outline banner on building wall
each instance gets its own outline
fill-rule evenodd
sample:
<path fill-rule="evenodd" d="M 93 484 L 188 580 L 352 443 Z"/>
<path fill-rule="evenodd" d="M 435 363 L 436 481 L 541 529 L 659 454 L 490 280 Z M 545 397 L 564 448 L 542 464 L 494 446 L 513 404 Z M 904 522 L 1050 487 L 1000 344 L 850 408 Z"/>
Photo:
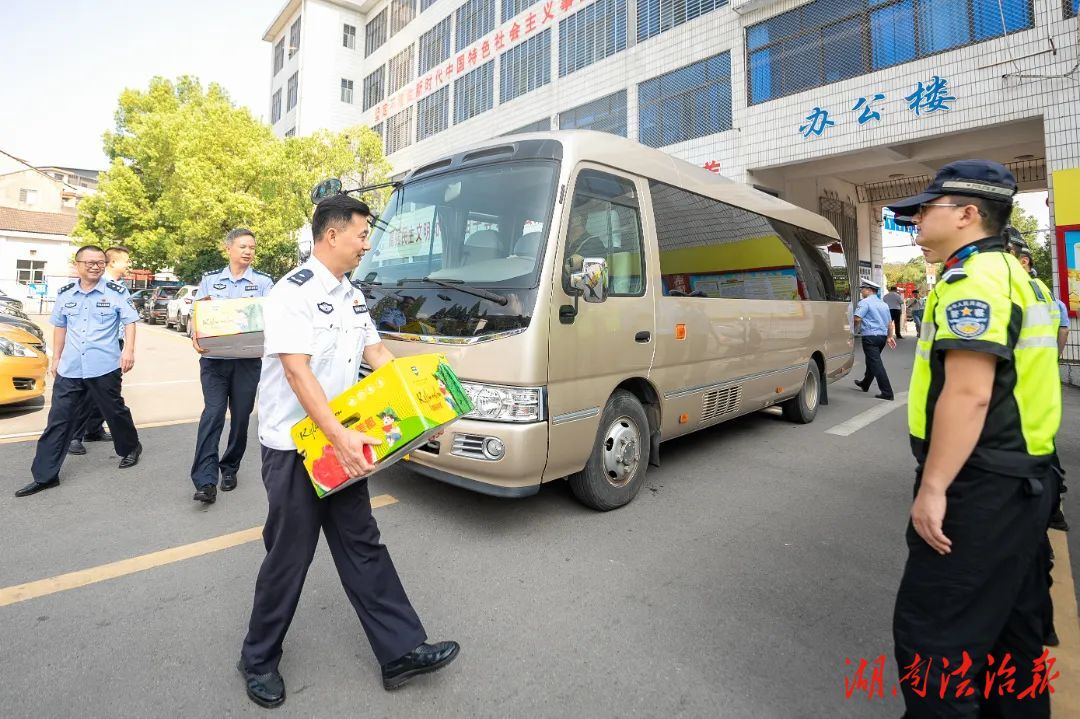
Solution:
<path fill-rule="evenodd" d="M 1053 171 L 1053 185 L 1057 248 L 1059 292 L 1060 298 L 1068 307 L 1071 316 L 1080 316 L 1080 168 Z"/>

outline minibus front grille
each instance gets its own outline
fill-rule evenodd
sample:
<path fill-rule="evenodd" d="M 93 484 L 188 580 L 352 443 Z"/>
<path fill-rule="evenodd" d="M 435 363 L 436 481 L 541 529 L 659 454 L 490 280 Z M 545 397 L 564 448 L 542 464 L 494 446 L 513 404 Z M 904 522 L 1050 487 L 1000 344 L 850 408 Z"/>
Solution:
<path fill-rule="evenodd" d="M 738 412 L 741 400 L 741 386 L 735 386 L 708 392 L 703 396 L 701 417 L 702 421 L 708 421 Z"/>

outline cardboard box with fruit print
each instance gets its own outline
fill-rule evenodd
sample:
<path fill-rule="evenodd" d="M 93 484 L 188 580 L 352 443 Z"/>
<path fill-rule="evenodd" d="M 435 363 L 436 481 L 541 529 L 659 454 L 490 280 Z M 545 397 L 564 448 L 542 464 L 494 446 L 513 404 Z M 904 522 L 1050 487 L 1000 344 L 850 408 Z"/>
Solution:
<path fill-rule="evenodd" d="M 442 354 L 427 354 L 393 359 L 332 400 L 329 405 L 343 426 L 382 441 L 380 445 L 368 445 L 365 449 L 367 460 L 375 463 L 377 471 L 395 462 L 416 447 L 422 445 L 445 426 L 473 409 L 468 396 Z M 324 434 L 310 418 L 306 417 L 292 427 L 291 433 L 318 496 L 324 497 L 345 488 L 357 480 L 347 477 Z"/>
<path fill-rule="evenodd" d="M 212 356 L 228 358 L 248 358 L 261 357 L 263 353 L 264 338 L 263 333 L 264 328 L 262 306 L 262 298 L 196 300 L 192 306 L 192 332 L 199 345 Z"/>

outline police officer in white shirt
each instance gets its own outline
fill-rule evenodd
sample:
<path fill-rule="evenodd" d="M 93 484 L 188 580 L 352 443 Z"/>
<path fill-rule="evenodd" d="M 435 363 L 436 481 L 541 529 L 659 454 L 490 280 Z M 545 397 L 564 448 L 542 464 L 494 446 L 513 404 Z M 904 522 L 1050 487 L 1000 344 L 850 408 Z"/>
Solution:
<path fill-rule="evenodd" d="M 322 529 L 344 587 L 382 669 L 384 689 L 395 689 L 416 675 L 437 670 L 455 659 L 460 648 L 456 642 L 426 643 L 426 633 L 408 599 L 372 515 L 367 481 L 361 481 L 323 499 L 318 499 L 289 432 L 293 424 L 308 414 L 329 440 L 349 477 L 363 477 L 373 469 L 363 456 L 364 445 L 378 442 L 363 434 L 342 427 L 328 406 L 329 400 L 356 383 L 360 359 L 376 369 L 394 357 L 381 342 L 361 292 L 347 277 L 370 247 L 371 214 L 367 205 L 342 193 L 323 199 L 315 209 L 312 225 L 314 247 L 311 258 L 276 284 L 264 303 L 265 345 L 259 390 L 259 435 L 262 448 L 262 473 L 269 504 L 263 536 L 267 552 L 258 576 L 248 633 L 243 644 L 239 668 L 246 680 L 249 699 L 264 707 L 277 707 L 285 701 L 285 686 L 278 669 L 284 638 L 298 603 L 305 578 Z"/>

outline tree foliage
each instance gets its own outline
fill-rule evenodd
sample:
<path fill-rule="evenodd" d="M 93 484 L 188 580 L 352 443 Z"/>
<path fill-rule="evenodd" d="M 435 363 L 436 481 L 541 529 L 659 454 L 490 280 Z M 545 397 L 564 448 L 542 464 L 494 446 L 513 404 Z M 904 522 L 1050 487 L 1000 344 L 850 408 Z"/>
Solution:
<path fill-rule="evenodd" d="M 913 283 L 919 290 L 925 290 L 926 284 L 926 262 L 923 257 L 917 256 L 904 263 L 885 263 L 883 267 L 886 285 L 890 288 L 898 284 Z"/>
<path fill-rule="evenodd" d="M 277 278 L 296 263 L 296 232 L 309 221 L 313 207 L 309 198 L 310 189 L 320 180 L 332 175 L 368 185 L 385 180 L 390 168 L 382 153 L 380 137 L 368 128 L 355 127 L 337 133 L 319 132 L 307 137 L 277 138 L 267 125 L 256 120 L 247 109 L 235 106 L 221 87 L 212 83 L 205 91 L 197 79 L 184 76 L 175 81 L 155 77 L 146 90 L 127 89 L 120 95 L 115 130 L 104 134 L 104 149 L 112 164 L 102 176 L 98 193 L 80 202 L 79 221 L 72 235 L 102 245 L 123 244 L 131 248 L 134 266 L 155 271 L 169 267 L 185 281 L 193 281 L 204 272 L 224 264 L 223 238 L 231 228 L 242 226 L 252 229 L 258 241 L 255 266 Z"/>
<path fill-rule="evenodd" d="M 1017 204 L 1013 208 L 1010 220 L 1010 224 L 1018 230 L 1027 242 L 1032 254 L 1032 265 L 1036 270 L 1039 277 L 1048 284 L 1052 284 L 1052 265 L 1050 237 L 1046 231 L 1040 231 L 1037 218 L 1029 214 Z"/>

